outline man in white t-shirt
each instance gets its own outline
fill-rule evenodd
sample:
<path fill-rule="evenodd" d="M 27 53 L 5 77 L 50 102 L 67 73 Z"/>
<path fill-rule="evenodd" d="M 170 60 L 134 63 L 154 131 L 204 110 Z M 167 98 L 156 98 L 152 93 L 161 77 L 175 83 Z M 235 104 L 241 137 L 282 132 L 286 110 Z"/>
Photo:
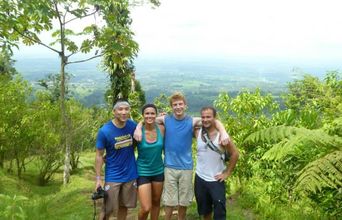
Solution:
<path fill-rule="evenodd" d="M 201 109 L 202 128 L 195 130 L 195 135 L 197 139 L 197 160 L 195 182 L 195 194 L 198 213 L 206 220 L 212 219 L 212 212 L 215 220 L 226 220 L 225 180 L 230 176 L 238 160 L 239 154 L 237 149 L 231 140 L 230 140 L 228 144 L 223 146 L 219 145 L 219 133 L 214 125 L 216 117 L 216 110 L 212 107 L 205 107 Z M 230 155 L 229 160 L 226 165 L 224 155 L 225 150 Z"/>

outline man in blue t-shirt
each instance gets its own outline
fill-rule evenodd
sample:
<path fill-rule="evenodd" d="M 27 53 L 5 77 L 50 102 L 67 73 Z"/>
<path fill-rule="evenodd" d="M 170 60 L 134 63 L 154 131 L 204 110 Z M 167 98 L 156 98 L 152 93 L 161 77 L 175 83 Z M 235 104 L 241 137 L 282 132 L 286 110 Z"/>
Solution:
<path fill-rule="evenodd" d="M 96 157 L 95 161 L 96 181 L 96 185 L 95 190 L 102 186 L 101 175 L 102 164 L 104 163 L 103 158 L 104 152 L 106 152 L 105 179 L 104 189 L 107 193 L 99 219 L 109 219 L 109 217 L 113 212 L 117 217 L 117 219 L 126 219 L 127 213 L 127 208 L 134 208 L 136 205 L 136 178 L 138 177 L 134 153 L 133 140 L 133 134 L 136 127 L 136 123 L 129 119 L 130 110 L 130 106 L 128 102 L 124 100 L 118 100 L 113 107 L 113 111 L 114 119 L 109 121 L 100 128 L 98 132 L 96 144 Z"/>

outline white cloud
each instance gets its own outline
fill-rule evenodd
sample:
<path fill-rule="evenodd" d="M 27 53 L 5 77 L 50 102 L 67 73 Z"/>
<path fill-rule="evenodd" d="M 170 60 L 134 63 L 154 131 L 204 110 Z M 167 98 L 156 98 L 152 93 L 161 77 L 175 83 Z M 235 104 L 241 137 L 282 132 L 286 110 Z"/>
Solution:
<path fill-rule="evenodd" d="M 342 15 L 340 11 L 342 4 L 341 0 L 209 0 L 161 0 L 161 6 L 153 10 L 148 6 L 136 7 L 132 9 L 133 22 L 132 27 L 136 35 L 135 38 L 140 46 L 139 56 L 172 56 L 176 57 L 207 56 L 212 56 L 225 58 L 230 57 L 247 57 L 252 59 L 267 58 L 274 58 L 290 60 L 317 61 L 342 61 Z M 33 47 L 20 47 L 20 55 L 29 55 L 48 54 L 49 51 L 39 46 Z M 49 39 L 49 35 L 45 34 L 42 39 Z M 75 27 L 80 27 L 77 23 Z"/>
<path fill-rule="evenodd" d="M 199 0 L 164 0 L 159 8 L 153 9 L 146 7 L 134 8 L 132 13 L 133 21 L 132 27 L 136 34 L 136 39 L 140 46 L 140 55 L 216 55 L 220 56 L 277 57 L 281 58 L 314 60 L 325 59 L 342 59 L 341 51 L 335 48 L 342 48 L 342 15 L 339 10 L 342 6 L 342 2 L 335 0 L 310 0 L 260 0 L 256 1 L 250 0 L 213 0 L 209 1 Z"/>

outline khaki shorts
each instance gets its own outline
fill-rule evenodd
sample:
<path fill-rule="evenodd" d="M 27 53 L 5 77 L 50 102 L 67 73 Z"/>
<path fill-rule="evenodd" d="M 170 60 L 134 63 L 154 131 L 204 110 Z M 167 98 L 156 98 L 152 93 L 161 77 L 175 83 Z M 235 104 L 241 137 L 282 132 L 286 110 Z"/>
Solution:
<path fill-rule="evenodd" d="M 137 191 L 136 180 L 131 181 L 123 183 L 107 182 L 105 184 L 104 189 L 107 193 L 107 196 L 103 205 L 102 208 L 101 212 L 102 216 L 103 216 L 105 212 L 107 217 L 108 216 L 112 213 L 116 216 L 119 206 L 124 207 L 130 208 L 134 208 L 136 207 L 137 199 Z"/>
<path fill-rule="evenodd" d="M 164 171 L 165 177 L 163 193 L 162 200 L 164 205 L 169 206 L 189 206 L 191 203 L 193 199 L 193 195 L 192 174 L 192 170 L 180 170 L 169 168 L 166 167 Z"/>

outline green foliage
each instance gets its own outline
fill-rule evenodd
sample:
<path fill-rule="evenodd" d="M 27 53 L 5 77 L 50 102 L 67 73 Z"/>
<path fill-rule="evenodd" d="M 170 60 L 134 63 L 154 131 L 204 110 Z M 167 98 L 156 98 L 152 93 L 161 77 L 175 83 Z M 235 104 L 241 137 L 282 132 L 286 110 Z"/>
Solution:
<path fill-rule="evenodd" d="M 60 99 L 61 95 L 60 87 L 61 79 L 59 74 L 50 74 L 43 79 L 38 80 L 38 84 L 44 88 L 45 90 L 49 92 L 51 97 L 51 101 L 56 102 Z M 70 94 L 68 86 L 66 84 L 65 91 L 65 95 L 66 99 L 69 99 L 70 98 Z M 65 74 L 65 80 L 67 83 L 70 79 L 70 74 L 66 73 Z"/>
<path fill-rule="evenodd" d="M 14 67 L 14 60 L 12 60 L 9 52 L 6 48 L 2 48 L 1 52 L 0 53 L 0 80 L 5 80 L 5 79 L 9 80 L 12 79 L 13 76 L 17 74 L 17 72 Z"/>
<path fill-rule="evenodd" d="M 131 118 L 136 121 L 140 121 L 142 118 L 141 111 L 140 111 L 143 104 L 140 100 L 139 93 L 137 92 L 134 92 L 130 93 L 128 100 L 130 104 L 131 107 L 130 112 Z"/>
<path fill-rule="evenodd" d="M 324 130 L 331 135 L 336 135 L 340 137 L 342 137 L 342 117 L 338 117 L 340 118 L 337 118 L 330 123 L 325 124 L 324 126 Z"/>
<path fill-rule="evenodd" d="M 60 135 L 62 126 L 60 119 L 60 112 L 58 103 L 53 103 L 49 94 L 48 94 L 42 92 L 37 94 L 37 98 L 31 105 L 30 113 L 26 115 L 23 121 L 25 122 L 25 127 L 31 127 L 27 129 L 27 134 L 30 138 L 31 154 L 37 158 L 33 161 L 40 172 L 37 177 L 39 184 L 44 185 L 50 180 L 52 176 L 58 170 L 62 163 L 63 153 L 61 150 L 60 139 L 61 139 Z"/>
<path fill-rule="evenodd" d="M 283 183 L 274 177 L 266 180 L 257 175 L 251 177 L 241 193 L 238 198 L 238 202 L 242 208 L 249 209 L 253 208 L 254 213 L 257 217 L 246 219 L 286 219 L 290 220 L 295 219 L 327 219 L 327 217 L 323 214 L 320 206 L 315 204 L 307 198 L 302 198 L 302 200 L 298 200 L 294 201 L 287 197 L 283 198 L 283 194 L 281 192 L 281 188 L 283 188 Z"/>
<path fill-rule="evenodd" d="M 325 80 L 320 80 L 316 77 L 309 75 L 304 75 L 303 79 L 297 80 L 293 82 L 289 83 L 289 92 L 284 96 L 284 100 L 287 107 L 294 110 L 302 121 L 301 125 L 312 129 L 321 127 L 325 123 L 329 123 L 337 117 L 340 117 L 342 108 L 342 86 L 341 73 L 336 71 L 327 72 Z"/>
<path fill-rule="evenodd" d="M 0 202 L 1 200 L 0 207 L 0 216 L 1 216 L 5 218 L 14 220 L 15 219 L 26 219 L 26 214 L 22 207 L 22 205 L 26 200 L 27 202 L 28 198 L 24 196 L 20 196 L 15 195 L 12 197 L 8 195 L 0 194 Z"/>
<path fill-rule="evenodd" d="M 133 33 L 129 28 L 132 21 L 130 17 L 129 5 L 128 1 L 118 1 L 114 2 L 106 1 L 98 1 L 99 6 L 105 9 L 103 12 L 103 18 L 108 25 L 108 28 L 104 29 L 100 38 L 100 45 L 103 45 L 103 55 L 104 53 L 103 66 L 104 70 L 109 73 L 110 81 L 110 89 L 107 93 L 107 97 L 110 97 L 111 104 L 114 104 L 118 98 L 128 99 L 129 94 L 132 90 L 131 85 L 132 75 L 134 72 L 133 60 L 138 51 L 138 44 L 133 39 Z M 111 42 L 109 44 L 105 42 Z"/>
<path fill-rule="evenodd" d="M 243 143 L 246 144 L 252 144 L 260 142 L 273 143 L 278 142 L 284 139 L 287 139 L 301 131 L 301 129 L 300 128 L 284 126 L 278 126 L 274 127 L 271 127 L 264 129 L 258 131 L 251 134 L 245 139 Z"/>
<path fill-rule="evenodd" d="M 245 141 L 249 145 L 260 145 L 266 147 L 267 151 L 263 155 L 261 159 L 268 161 L 273 161 L 277 171 L 272 170 L 266 171 L 265 169 L 265 174 L 260 173 L 265 179 L 270 173 L 275 173 L 275 177 L 282 178 L 281 184 L 287 185 L 285 187 L 291 195 L 293 191 L 303 199 L 313 195 L 317 197 L 318 193 L 327 192 L 325 196 L 321 195 L 320 199 L 315 200 L 318 204 L 325 200 L 328 207 L 337 202 L 332 198 L 328 200 L 330 193 L 338 194 L 342 184 L 342 156 L 341 151 L 342 141 L 341 137 L 330 135 L 321 130 L 311 130 L 303 128 L 299 128 L 283 126 L 277 126 L 261 130 L 250 135 Z M 329 215 L 340 215 L 342 210 L 334 210 L 335 214 L 331 214 L 331 210 L 326 207 L 323 207 L 324 210 L 328 210 Z"/>
<path fill-rule="evenodd" d="M 322 188 L 327 188 L 325 187 L 339 189 L 342 187 L 342 152 L 340 149 L 339 151 L 335 151 L 324 156 L 312 162 L 307 165 L 299 172 L 297 182 L 296 180 L 295 190 L 305 192 L 311 192 L 315 193 L 322 190 Z"/>
<path fill-rule="evenodd" d="M 338 72 L 329 72 L 323 81 L 311 76 L 305 76 L 303 80 L 297 80 L 289 84 L 289 93 L 283 97 L 287 108 L 277 112 L 276 107 L 261 96 L 248 93 L 234 99 L 227 94 L 221 94 L 215 104 L 220 109 L 220 117 L 237 143 L 241 156 L 237 168 L 238 178 L 241 185 L 242 196 L 250 203 L 262 218 L 279 219 L 308 218 L 304 216 L 314 216 L 315 212 L 321 213 L 318 218 L 339 218 L 342 214 L 339 201 L 342 197 L 341 188 L 341 149 L 342 143 L 341 134 L 341 83 Z M 300 211 L 307 208 L 307 213 L 303 215 L 291 214 L 283 215 L 280 211 L 282 206 L 290 206 Z M 261 108 L 267 105 L 271 108 Z M 255 99 L 261 99 L 256 103 Z"/>
<path fill-rule="evenodd" d="M 26 174 L 24 179 L 18 179 L 18 178 L 0 170 L 0 180 L 1 192 L 3 195 L 0 194 L 0 219 L 35 219 L 39 220 L 70 219 L 85 219 L 92 218 L 93 214 L 93 204 L 90 198 L 94 185 L 93 177 L 95 175 L 93 170 L 94 158 L 95 157 L 94 152 L 83 152 L 80 158 L 81 164 L 77 173 L 71 176 L 72 182 L 67 187 L 63 187 L 61 180 L 61 176 L 60 172 L 55 175 L 50 183 L 44 186 L 39 186 L 34 179 L 36 172 L 36 168 L 33 164 L 27 167 Z M 6 211 L 5 207 L 11 207 L 11 212 L 8 214 L 4 214 Z M 14 216 L 20 214 L 23 218 Z M 97 213 L 99 212 L 99 203 Z"/>
<path fill-rule="evenodd" d="M 245 137 L 254 131 L 263 128 L 267 127 L 270 122 L 270 116 L 278 107 L 277 102 L 276 104 L 270 94 L 262 95 L 260 90 L 258 89 L 253 93 L 248 91 L 240 92 L 234 99 L 230 97 L 227 93 L 221 93 L 215 101 L 214 103 L 219 111 L 219 115 L 221 119 L 224 123 L 231 136 L 233 136 L 236 143 L 241 144 Z"/>
<path fill-rule="evenodd" d="M 153 102 L 156 106 L 158 110 L 159 114 L 161 112 L 166 112 L 164 113 L 170 114 L 172 112 L 172 108 L 170 106 L 169 101 L 169 97 L 168 97 L 163 93 L 158 96 L 160 97 L 156 97 Z"/>
<path fill-rule="evenodd" d="M 95 141 L 94 135 L 88 135 L 91 134 L 94 127 L 97 127 L 97 123 L 94 120 L 92 116 L 93 113 L 91 109 L 87 109 L 82 105 L 78 102 L 72 99 L 67 102 L 71 123 L 71 131 L 70 135 L 71 143 L 70 142 L 71 150 L 71 159 L 70 161 L 72 170 L 78 168 L 79 164 L 79 160 L 81 152 L 88 149 L 92 149 Z"/>
<path fill-rule="evenodd" d="M 56 93 L 54 94 L 60 98 L 61 117 L 63 122 L 61 131 L 65 131 L 67 134 L 60 133 L 62 146 L 65 147 L 65 169 L 64 182 L 68 184 L 70 171 L 69 167 L 70 155 L 70 138 L 69 133 L 71 132 L 70 117 L 66 108 L 65 100 L 66 84 L 65 68 L 68 64 L 84 62 L 97 57 L 104 56 L 104 62 L 111 79 L 112 101 L 114 102 L 120 93 L 124 98 L 128 98 L 130 90 L 129 86 L 133 69 L 131 64 L 138 51 L 138 45 L 133 39 L 133 34 L 129 28 L 132 21 L 129 15 L 129 2 L 125 0 L 112 1 L 108 0 L 89 1 L 85 0 L 80 1 L 66 0 L 55 1 L 53 0 L 45 0 L 43 1 L 0 1 L 0 44 L 10 49 L 12 45 L 16 46 L 21 42 L 28 46 L 36 44 L 43 46 L 58 54 L 60 59 L 60 96 Z M 80 23 L 87 25 L 80 28 L 83 30 L 78 33 L 70 28 L 70 24 L 77 20 L 86 21 Z M 72 56 L 78 53 L 89 53 L 94 50 L 96 51 L 86 59 L 71 61 Z M 41 40 L 40 33 L 52 31 L 52 42 L 48 43 Z M 101 19 L 105 22 L 99 26 L 97 20 Z M 85 20 L 89 17 L 93 17 L 93 21 Z M 153 1 L 152 4 L 158 5 L 159 1 Z M 74 38 L 77 36 L 82 36 L 82 38 Z M 57 21 L 57 25 L 51 25 Z"/>
<path fill-rule="evenodd" d="M 261 142 L 272 143 L 278 142 L 270 149 L 264 154 L 263 158 L 269 160 L 281 160 L 285 157 L 292 154 L 298 154 L 298 150 L 300 152 L 307 150 L 312 150 L 318 147 L 322 152 L 326 152 L 328 150 L 336 150 L 341 148 L 342 143 L 342 139 L 338 137 L 331 136 L 320 130 L 310 130 L 302 128 L 289 127 L 283 126 L 279 126 L 275 127 L 270 127 L 266 129 L 258 131 L 252 134 L 245 139 L 245 143 L 256 144 Z"/>
<path fill-rule="evenodd" d="M 27 112 L 28 105 L 26 100 L 30 93 L 30 88 L 27 83 L 17 76 L 16 78 L 10 81 L 5 80 L 0 80 L 0 98 L 1 102 L 0 109 L 0 155 L 0 167 L 4 167 L 5 156 L 10 159 L 16 161 L 17 175 L 20 176 L 21 172 L 24 167 L 24 161 L 26 157 L 27 159 L 29 149 L 28 144 L 28 140 L 24 137 L 26 137 L 26 133 L 25 128 L 23 125 L 23 121 L 24 116 Z"/>
<path fill-rule="evenodd" d="M 257 158 L 256 154 L 253 154 L 254 148 L 247 148 L 243 143 L 244 139 L 250 134 L 260 129 L 265 128 L 271 123 L 271 115 L 278 107 L 277 103 L 274 102 L 272 97 L 270 94 L 262 95 L 260 90 L 258 89 L 253 92 L 245 91 L 241 92 L 234 98 L 230 97 L 227 93 L 221 93 L 215 101 L 214 103 L 217 108 L 219 113 L 219 117 L 235 144 L 239 149 L 240 154 L 239 161 L 237 165 L 236 172 L 241 182 L 246 181 L 252 174 L 252 165 Z"/>

